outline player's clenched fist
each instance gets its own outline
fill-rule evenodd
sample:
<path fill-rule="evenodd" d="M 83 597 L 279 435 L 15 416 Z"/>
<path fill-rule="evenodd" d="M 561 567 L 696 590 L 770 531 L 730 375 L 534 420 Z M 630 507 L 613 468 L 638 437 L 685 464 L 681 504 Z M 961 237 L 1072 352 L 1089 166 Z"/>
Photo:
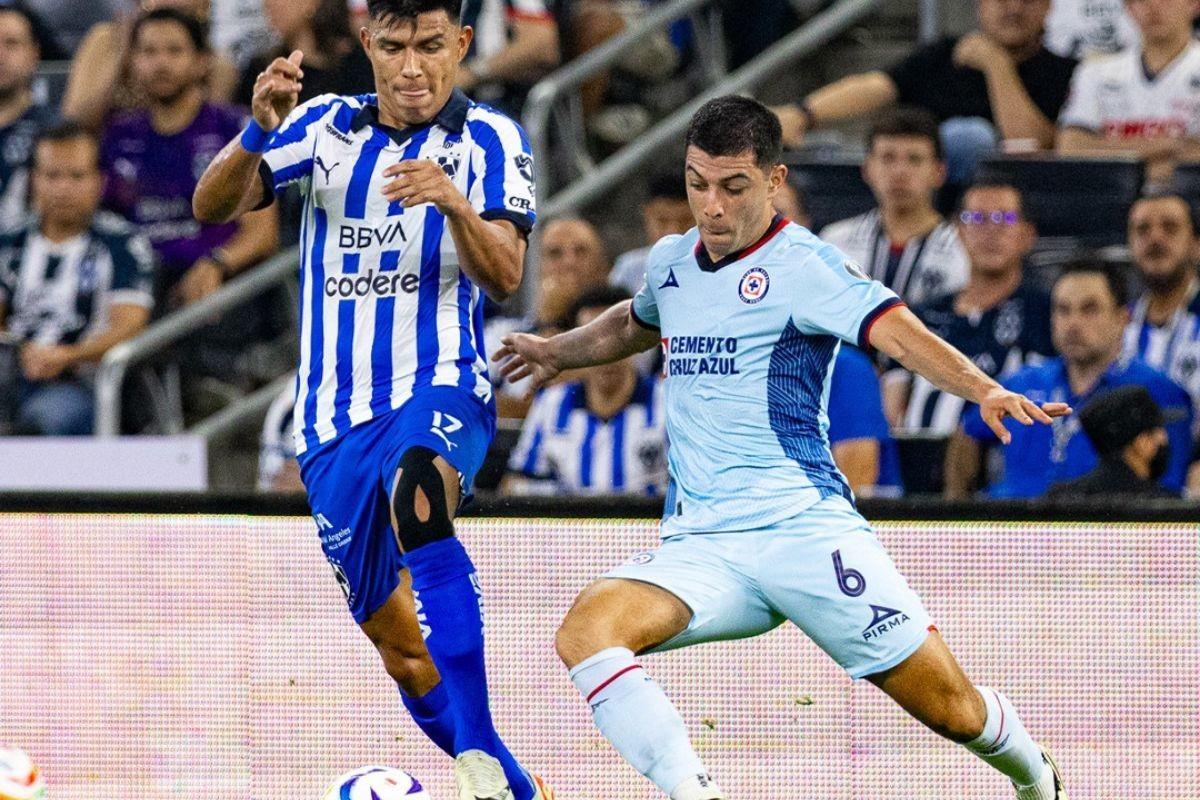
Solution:
<path fill-rule="evenodd" d="M 388 167 L 383 172 L 384 177 L 394 179 L 383 187 L 382 194 L 391 202 L 399 202 L 406 208 L 430 202 L 443 214 L 451 216 L 462 210 L 467 201 L 438 164 L 427 160 L 410 159 Z"/>
<path fill-rule="evenodd" d="M 265 131 L 274 131 L 297 105 L 302 85 L 303 72 L 300 67 L 304 54 L 299 50 L 295 50 L 287 58 L 277 57 L 256 79 L 252 100 L 252 112 L 255 120 Z"/>

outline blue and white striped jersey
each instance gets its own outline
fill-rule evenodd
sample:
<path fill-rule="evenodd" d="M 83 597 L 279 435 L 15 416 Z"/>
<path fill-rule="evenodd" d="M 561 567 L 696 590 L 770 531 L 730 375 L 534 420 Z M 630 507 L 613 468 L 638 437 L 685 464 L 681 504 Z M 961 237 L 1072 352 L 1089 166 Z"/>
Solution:
<path fill-rule="evenodd" d="M 902 303 L 893 291 L 866 276 L 839 250 L 800 226 L 778 216 L 759 242 L 713 263 L 694 229 L 681 236 L 668 236 L 655 245 L 647 261 L 646 283 L 633 300 L 633 317 L 644 326 L 660 330 L 665 360 L 665 400 L 670 478 L 661 530 L 663 536 L 761 529 L 789 519 L 830 495 L 852 496 L 830 453 L 828 405 L 833 367 L 841 341 L 866 345 L 871 325 L 883 312 Z"/>
<path fill-rule="evenodd" d="M 375 95 L 349 96 L 322 95 L 298 107 L 268 141 L 262 168 L 264 182 L 274 191 L 298 181 L 304 197 L 301 243 L 300 361 L 297 382 L 294 430 L 298 454 L 330 441 L 354 426 L 399 407 L 415 393 L 431 386 L 458 386 L 488 403 L 492 399 L 483 343 L 482 294 L 460 269 L 458 255 L 444 216 L 429 204 L 406 209 L 383 198 L 384 169 L 407 158 L 436 161 L 484 219 L 507 219 L 527 233 L 535 222 L 533 168 L 530 147 L 520 127 L 509 118 L 456 92 L 431 123 L 397 131 L 379 123 Z"/>
<path fill-rule="evenodd" d="M 509 459 L 508 470 L 544 484 L 546 488 L 565 494 L 623 493 L 661 496 L 666 484 L 667 441 L 662 406 L 663 382 L 656 376 L 641 377 L 628 404 L 609 420 L 602 419 L 588 410 L 583 383 L 578 382 L 558 385 L 545 389 L 537 395 L 524 422 L 520 438 Z"/>

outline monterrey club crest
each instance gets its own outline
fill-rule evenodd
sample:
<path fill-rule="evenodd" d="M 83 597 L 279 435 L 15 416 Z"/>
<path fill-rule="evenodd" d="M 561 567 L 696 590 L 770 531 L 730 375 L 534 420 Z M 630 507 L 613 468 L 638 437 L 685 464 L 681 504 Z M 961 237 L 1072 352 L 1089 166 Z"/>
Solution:
<path fill-rule="evenodd" d="M 762 300 L 767 294 L 769 287 L 769 277 L 766 271 L 759 267 L 749 269 L 742 277 L 739 286 L 739 296 L 742 301 L 748 304 L 755 304 Z"/>

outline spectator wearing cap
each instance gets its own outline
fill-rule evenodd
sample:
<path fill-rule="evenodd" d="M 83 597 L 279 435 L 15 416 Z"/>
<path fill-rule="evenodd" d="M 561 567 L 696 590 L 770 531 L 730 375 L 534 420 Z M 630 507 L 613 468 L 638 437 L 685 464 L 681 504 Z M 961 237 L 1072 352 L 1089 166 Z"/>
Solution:
<path fill-rule="evenodd" d="M 612 285 L 621 287 L 633 294 L 639 291 L 644 281 L 646 260 L 653 245 L 667 235 L 686 233 L 695 223 L 688 201 L 682 170 L 656 176 L 650 182 L 648 199 L 640 206 L 646 246 L 621 254 L 615 261 L 609 280 Z"/>
<path fill-rule="evenodd" d="M 1058 120 L 1057 150 L 1065 155 L 1110 156 L 1114 154 L 1133 154 L 1145 161 L 1151 181 L 1166 181 L 1177 162 L 1200 160 L 1200 81 L 1195 80 L 1200 67 L 1200 43 L 1194 37 L 1193 24 L 1198 9 L 1194 0 L 1126 0 L 1127 7 L 1140 32 L 1140 44 L 1113 55 L 1094 58 L 1082 63 L 1072 78 L 1070 97 Z"/>
<path fill-rule="evenodd" d="M 1066 499 L 1083 496 L 1137 495 L 1143 497 L 1178 497 L 1178 492 L 1167 491 L 1160 483 L 1170 462 L 1170 444 L 1165 425 L 1174 420 L 1165 416 L 1144 386 L 1131 386 L 1120 387 L 1091 399 L 1079 412 L 1080 425 L 1098 455 L 1098 463 L 1093 470 L 1078 478 L 1054 484 L 1046 495 L 1051 498 Z"/>
<path fill-rule="evenodd" d="M 667 445 L 661 380 L 656 375 L 639 376 L 632 358 L 577 371 L 575 379 L 543 389 L 536 397 L 525 420 L 518 443 L 510 455 L 509 472 L 501 488 L 509 493 L 549 493 L 575 495 L 619 493 L 661 497 L 667 481 Z M 617 287 L 601 287 L 584 293 L 575 303 L 569 318 L 573 326 L 586 325 L 617 303 L 630 298 L 629 292 Z"/>
<path fill-rule="evenodd" d="M 939 120 L 952 185 L 967 183 L 982 152 L 992 149 L 997 139 L 1026 141 L 1043 150 L 1054 146 L 1054 123 L 1067 97 L 1075 60 L 1053 54 L 1043 46 L 1042 33 L 1051 0 L 977 0 L 978 30 L 957 39 L 945 39 L 920 48 L 888 70 L 876 70 L 843 78 L 810 94 L 801 104 L 776 109 L 782 123 L 785 145 L 798 147 L 809 130 L 859 118 L 898 103 L 926 108 Z"/>
<path fill-rule="evenodd" d="M 1079 410 L 1093 398 L 1122 386 L 1141 385 L 1172 420 L 1166 427 L 1171 449 L 1170 461 L 1161 482 L 1169 491 L 1181 492 L 1190 453 L 1192 412 L 1188 394 L 1164 374 L 1136 359 L 1121 359 L 1122 336 L 1129 317 L 1123 277 L 1115 266 L 1095 260 L 1080 260 L 1067 265 L 1053 286 L 1051 320 L 1053 341 L 1060 356 L 1021 370 L 1002 382 L 1006 389 L 1023 394 L 1036 403 L 1063 402 Z M 987 495 L 1002 498 L 1034 498 L 1042 496 L 1053 483 L 1077 478 L 1091 471 L 1097 463 L 1097 451 L 1081 432 L 1080 415 L 1074 414 L 1055 420 L 1052 426 L 1025 426 L 1009 419 L 1006 424 L 1013 440 L 1003 450 L 1003 475 L 988 487 Z M 966 411 L 961 430 L 948 442 L 944 491 L 951 500 L 967 498 L 980 470 L 980 447 L 997 443 L 995 435 L 983 422 L 976 406 Z"/>

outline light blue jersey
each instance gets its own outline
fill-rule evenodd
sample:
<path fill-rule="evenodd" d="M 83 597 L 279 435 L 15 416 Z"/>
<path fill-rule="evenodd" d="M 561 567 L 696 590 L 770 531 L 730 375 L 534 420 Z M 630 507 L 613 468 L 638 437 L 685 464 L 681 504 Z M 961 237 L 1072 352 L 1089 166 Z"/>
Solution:
<path fill-rule="evenodd" d="M 829 448 L 827 406 L 832 368 L 841 340 L 865 347 L 872 322 L 902 301 L 881 283 L 868 279 L 843 253 L 800 226 L 778 216 L 758 243 L 713 263 L 700 243 L 697 229 L 659 241 L 648 256 L 645 284 L 633 300 L 633 317 L 642 325 L 661 330 L 664 362 L 669 478 L 662 529 L 663 538 L 683 533 L 711 533 L 762 529 L 793 517 L 830 496 L 852 497 L 847 484 L 835 465 Z"/>

